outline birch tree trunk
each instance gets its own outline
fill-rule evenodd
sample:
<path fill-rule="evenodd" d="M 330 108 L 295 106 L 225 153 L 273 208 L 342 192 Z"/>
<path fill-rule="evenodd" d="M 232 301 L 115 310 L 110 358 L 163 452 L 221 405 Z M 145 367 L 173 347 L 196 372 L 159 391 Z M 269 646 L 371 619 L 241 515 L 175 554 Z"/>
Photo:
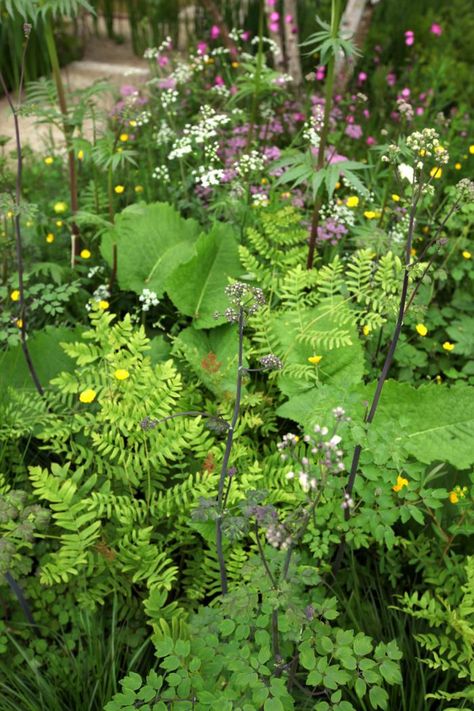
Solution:
<path fill-rule="evenodd" d="M 285 44 L 285 49 L 286 61 L 288 72 L 293 78 L 296 85 L 300 85 L 303 79 L 302 74 L 299 46 L 298 18 L 297 13 L 297 0 L 284 0 L 284 12 L 283 21 Z"/>
<path fill-rule="evenodd" d="M 267 24 L 267 29 L 269 36 L 275 43 L 276 47 L 273 53 L 274 68 L 278 71 L 282 72 L 285 71 L 285 65 L 281 32 L 281 26 L 280 22 L 281 18 L 277 21 L 272 21 L 271 16 L 275 11 L 275 7 L 269 6 L 265 1 L 264 6 Z M 272 27 L 277 27 L 277 30 L 272 29 Z"/>
<path fill-rule="evenodd" d="M 348 0 L 345 10 L 341 19 L 341 32 L 344 38 L 352 38 L 356 47 L 362 48 L 368 32 L 374 9 L 379 0 Z M 339 92 L 343 92 L 347 85 L 354 71 L 355 59 L 349 61 L 342 55 L 336 60 L 336 87 Z"/>

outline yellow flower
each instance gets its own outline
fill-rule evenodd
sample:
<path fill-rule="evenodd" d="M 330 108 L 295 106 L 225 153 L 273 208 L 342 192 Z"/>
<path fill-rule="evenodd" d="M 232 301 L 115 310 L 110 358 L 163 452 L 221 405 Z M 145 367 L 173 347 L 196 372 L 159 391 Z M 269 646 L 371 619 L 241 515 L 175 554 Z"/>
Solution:
<path fill-rule="evenodd" d="M 335 187 L 336 190 L 341 188 L 341 182 L 337 181 L 339 182 L 336 182 Z"/>
<path fill-rule="evenodd" d="M 445 341 L 442 345 L 443 349 L 449 352 L 451 352 L 455 347 L 456 346 L 452 343 L 448 341 Z"/>
<path fill-rule="evenodd" d="M 436 382 L 438 385 L 442 383 L 443 381 L 441 375 L 437 374 L 435 378 Z"/>
<path fill-rule="evenodd" d="M 427 335 L 428 331 L 427 327 L 424 324 L 420 323 L 416 325 L 416 330 L 419 335 L 423 337 Z"/>
<path fill-rule="evenodd" d="M 57 227 L 62 227 L 63 225 L 63 221 L 61 220 L 56 220 L 55 224 L 56 224 Z"/>
<path fill-rule="evenodd" d="M 368 219 L 373 219 L 377 217 L 377 213 L 375 211 L 369 210 L 368 211 L 364 211 L 364 217 L 366 217 Z"/>
<path fill-rule="evenodd" d="M 84 259 L 89 259 L 91 256 L 91 252 L 87 249 L 83 249 L 80 253 L 80 257 Z"/>
<path fill-rule="evenodd" d="M 469 152 L 470 154 L 474 154 L 474 144 L 469 146 Z"/>
<path fill-rule="evenodd" d="M 442 176 L 442 168 L 440 167 L 433 167 L 430 172 L 430 176 L 435 179 L 440 179 Z"/>
<path fill-rule="evenodd" d="M 291 198 L 291 193 L 289 192 L 283 192 L 281 195 L 281 196 L 283 199 L 287 199 Z"/>
<path fill-rule="evenodd" d="M 261 184 L 264 185 L 268 184 L 268 179 L 264 178 L 261 179 Z"/>
<path fill-rule="evenodd" d="M 13 218 L 14 214 L 13 211 L 9 210 L 7 213 L 7 218 Z"/>
<path fill-rule="evenodd" d="M 44 158 L 44 162 L 46 165 L 50 165 L 53 164 L 54 160 L 55 159 L 51 156 L 48 156 Z"/>
<path fill-rule="evenodd" d="M 231 65 L 234 68 L 238 68 L 240 66 L 239 62 L 235 61 L 233 61 Z"/>
<path fill-rule="evenodd" d="M 114 377 L 118 380 L 125 380 L 129 378 L 129 374 L 128 370 L 124 369 L 116 369 L 114 373 Z"/>
<path fill-rule="evenodd" d="M 21 319 L 17 319 L 16 322 L 16 326 L 21 329 L 23 326 L 23 320 Z"/>
<path fill-rule="evenodd" d="M 430 232 L 430 228 L 429 226 L 425 226 L 422 228 L 422 232 L 425 234 L 428 234 Z"/>
<path fill-rule="evenodd" d="M 371 330 L 370 326 L 366 325 L 364 325 L 362 329 L 363 333 L 364 336 L 368 336 Z"/>
<path fill-rule="evenodd" d="M 123 193 L 125 189 L 123 185 L 116 185 L 114 189 L 115 193 L 120 194 L 122 194 Z"/>
<path fill-rule="evenodd" d="M 392 194 L 392 196 L 391 196 L 393 201 L 398 202 L 399 202 L 401 198 L 400 197 L 398 194 Z"/>
<path fill-rule="evenodd" d="M 129 126 L 134 127 L 138 126 L 137 125 L 137 121 L 132 119 L 132 120 L 129 121 Z"/>
<path fill-rule="evenodd" d="M 455 162 L 454 168 L 457 170 L 461 170 L 462 166 L 462 164 L 458 162 L 456 164 Z"/>
<path fill-rule="evenodd" d="M 352 207 L 356 207 L 358 206 L 360 201 L 358 196 L 351 196 L 347 198 L 346 206 L 352 208 Z"/>
<path fill-rule="evenodd" d="M 27 220 L 26 223 L 26 227 L 32 227 L 34 223 L 33 222 L 32 220 Z"/>
<path fill-rule="evenodd" d="M 54 234 L 52 233 L 48 233 L 46 236 L 46 242 L 51 244 L 52 243 L 54 242 L 55 238 Z"/>
<path fill-rule="evenodd" d="M 410 250 L 410 255 L 412 256 L 416 256 L 417 252 L 416 248 L 412 247 Z"/>
<path fill-rule="evenodd" d="M 95 399 L 97 394 L 94 390 L 89 388 L 81 392 L 79 396 L 79 400 L 83 403 L 92 403 Z"/>
<path fill-rule="evenodd" d="M 139 185 L 138 185 L 134 187 L 134 191 L 137 193 L 142 193 L 144 190 L 143 186 Z"/>
<path fill-rule="evenodd" d="M 445 152 L 447 150 L 441 144 L 437 146 L 436 145 L 435 149 L 434 149 L 436 153 L 441 154 Z"/>
<path fill-rule="evenodd" d="M 397 493 L 401 491 L 405 486 L 408 486 L 408 482 L 409 483 L 407 479 L 399 475 L 397 477 L 397 483 L 392 487 L 393 491 L 397 492 Z"/>
<path fill-rule="evenodd" d="M 108 301 L 104 300 L 100 300 L 98 303 L 98 308 L 102 310 L 106 310 L 108 309 L 110 305 Z"/>
<path fill-rule="evenodd" d="M 308 357 L 308 362 L 315 365 L 319 364 L 322 359 L 323 356 L 319 355 L 313 355 L 315 356 Z"/>
<path fill-rule="evenodd" d="M 452 504 L 457 504 L 459 500 L 458 494 L 454 490 L 449 493 L 449 499 Z"/>
<path fill-rule="evenodd" d="M 127 133 L 122 133 L 121 135 L 120 133 L 119 140 L 123 142 L 124 142 L 128 141 L 129 137 Z"/>
<path fill-rule="evenodd" d="M 55 204 L 53 208 L 55 213 L 60 214 L 66 212 L 67 208 L 67 203 L 61 201 L 56 203 Z"/>
<path fill-rule="evenodd" d="M 299 442 L 300 438 L 299 436 L 294 436 L 294 441 L 295 443 Z"/>
<path fill-rule="evenodd" d="M 419 154 L 422 158 L 423 157 L 426 155 L 426 151 L 425 149 L 421 149 L 419 152 Z"/>
<path fill-rule="evenodd" d="M 464 250 L 462 253 L 463 258 L 467 259 L 471 259 L 472 258 L 472 254 L 468 250 Z"/>
<path fill-rule="evenodd" d="M 20 300 L 20 291 L 17 289 L 16 289 L 11 292 L 10 297 L 12 301 L 16 302 Z"/>
<path fill-rule="evenodd" d="M 80 149 L 77 154 L 77 156 L 78 160 L 82 161 L 84 158 L 84 151 L 81 149 Z"/>

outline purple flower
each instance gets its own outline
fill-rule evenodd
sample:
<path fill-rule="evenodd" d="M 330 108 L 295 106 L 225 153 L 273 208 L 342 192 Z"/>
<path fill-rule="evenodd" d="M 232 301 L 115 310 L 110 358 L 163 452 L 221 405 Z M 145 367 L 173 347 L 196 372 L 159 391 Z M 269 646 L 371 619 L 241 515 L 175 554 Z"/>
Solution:
<path fill-rule="evenodd" d="M 360 139 L 362 135 L 362 129 L 360 125 L 356 124 L 348 124 L 345 130 L 345 134 L 351 138 L 356 139 Z"/>

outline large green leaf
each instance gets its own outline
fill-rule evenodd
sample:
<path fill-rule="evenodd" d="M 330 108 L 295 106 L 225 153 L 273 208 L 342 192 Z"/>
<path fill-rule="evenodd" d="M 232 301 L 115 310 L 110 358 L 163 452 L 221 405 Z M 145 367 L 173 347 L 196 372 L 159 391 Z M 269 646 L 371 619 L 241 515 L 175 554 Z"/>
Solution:
<path fill-rule="evenodd" d="M 195 328 L 211 328 L 217 325 L 214 315 L 216 311 L 223 311 L 228 304 L 224 292 L 229 277 L 238 277 L 242 271 L 238 251 L 238 246 L 233 234 L 231 227 L 222 223 L 216 223 L 209 233 L 201 235 L 196 245 L 196 254 L 187 262 L 176 268 L 167 280 L 166 291 L 175 305 L 182 313 L 193 317 Z"/>
<path fill-rule="evenodd" d="M 208 389 L 217 395 L 222 397 L 230 394 L 234 397 L 236 385 L 237 352 L 238 346 L 238 330 L 235 325 L 227 324 L 207 332 L 190 327 L 183 330 L 175 340 L 173 350 L 175 352 L 179 351 L 186 359 L 192 369 Z"/>
<path fill-rule="evenodd" d="M 416 388 L 406 383 L 388 381 L 384 387 L 379 407 L 371 427 L 383 427 L 390 423 L 398 423 L 400 430 L 398 438 L 403 440 L 406 448 L 418 461 L 428 464 L 434 461 L 448 462 L 462 470 L 474 464 L 474 449 L 472 435 L 474 428 L 474 387 L 460 383 L 451 388 L 446 386 L 429 384 Z M 346 390 L 325 385 L 297 395 L 281 406 L 277 411 L 279 415 L 294 420 L 306 428 L 325 420 L 333 407 L 343 406 L 354 421 L 362 421 L 367 401 L 371 401 L 375 387 L 373 383 L 353 387 Z"/>
<path fill-rule="evenodd" d="M 271 315 L 268 328 L 271 341 L 275 346 L 277 355 L 283 360 L 284 368 L 278 378 L 278 385 L 282 392 L 290 396 L 313 389 L 315 384 L 326 383 L 346 388 L 351 385 L 361 383 L 364 372 L 364 357 L 358 334 L 349 310 L 346 304 L 340 298 L 327 301 L 313 308 L 308 308 Z M 318 364 L 311 364 L 308 359 L 315 355 L 323 357 Z"/>
<path fill-rule="evenodd" d="M 60 342 L 73 342 L 78 340 L 83 329 L 78 327 L 71 329 L 65 327 L 57 328 L 49 326 L 41 331 L 35 332 L 28 340 L 28 345 L 32 361 L 42 386 L 46 387 L 51 379 L 63 371 L 71 371 L 74 367 L 74 361 L 61 349 Z M 21 346 L 17 345 L 0 354 L 0 391 L 6 392 L 7 386 L 23 389 L 34 390 L 34 385 L 25 361 Z"/>
<path fill-rule="evenodd" d="M 117 276 L 119 284 L 122 289 L 141 293 L 143 289 L 147 288 L 162 296 L 165 290 L 165 282 L 176 267 L 190 259 L 194 254 L 196 241 L 201 228 L 195 220 L 182 218 L 172 206 L 166 203 L 155 203 L 151 204 L 139 203 L 125 208 L 116 218 L 115 224 L 102 238 L 101 253 L 112 266 L 113 243 L 117 244 L 118 265 Z"/>

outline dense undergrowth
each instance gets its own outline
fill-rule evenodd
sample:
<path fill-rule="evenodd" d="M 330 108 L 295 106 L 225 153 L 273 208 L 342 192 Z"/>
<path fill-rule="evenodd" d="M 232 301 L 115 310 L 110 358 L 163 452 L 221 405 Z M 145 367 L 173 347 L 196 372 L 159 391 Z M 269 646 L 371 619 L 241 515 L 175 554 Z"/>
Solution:
<path fill-rule="evenodd" d="M 362 58 L 338 31 L 342 5 L 335 0 L 327 17 L 305 43 L 311 70 L 301 88 L 273 66 L 275 46 L 263 35 L 233 29 L 225 43 L 218 25 L 183 58 L 166 41 L 147 51 L 151 79 L 143 86 L 123 85 L 111 112 L 101 109 L 103 95 L 114 90 L 103 82 L 68 96 L 57 73 L 29 84 L 21 106 L 11 102 L 16 118 L 28 113 L 62 128 L 64 143 L 47 145 L 41 156 L 2 141 L 1 183 L 0 562 L 3 620 L 0 624 L 1 710 L 237 709 L 434 710 L 468 709 L 474 698 L 473 442 L 474 405 L 473 214 L 473 125 L 463 93 L 452 86 L 455 66 L 463 77 L 456 31 L 439 16 L 417 16 L 418 26 L 396 27 L 400 64 L 378 44 L 383 28 L 375 19 Z M 357 64 L 346 90 L 338 90 L 340 52 Z M 62 8 L 43 3 L 40 17 L 45 34 Z M 21 2 L 27 18 L 25 46 L 35 28 L 34 3 Z M 57 68 L 52 30 L 46 43 L 53 69 Z M 432 69 L 441 53 L 445 57 L 433 84 Z M 274 11 L 273 25 L 295 21 Z"/>

